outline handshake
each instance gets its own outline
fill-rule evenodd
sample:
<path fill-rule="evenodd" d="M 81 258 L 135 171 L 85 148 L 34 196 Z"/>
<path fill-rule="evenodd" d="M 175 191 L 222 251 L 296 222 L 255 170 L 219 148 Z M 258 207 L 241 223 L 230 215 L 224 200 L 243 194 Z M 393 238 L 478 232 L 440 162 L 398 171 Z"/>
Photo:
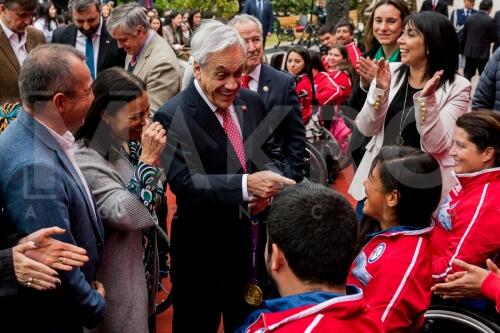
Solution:
<path fill-rule="evenodd" d="M 281 191 L 285 185 L 293 185 L 297 182 L 293 180 L 282 176 L 272 171 L 261 171 L 248 175 L 247 184 L 248 192 L 252 194 L 249 201 L 249 208 L 252 215 L 257 214 L 266 208 L 270 202 L 270 199 Z"/>

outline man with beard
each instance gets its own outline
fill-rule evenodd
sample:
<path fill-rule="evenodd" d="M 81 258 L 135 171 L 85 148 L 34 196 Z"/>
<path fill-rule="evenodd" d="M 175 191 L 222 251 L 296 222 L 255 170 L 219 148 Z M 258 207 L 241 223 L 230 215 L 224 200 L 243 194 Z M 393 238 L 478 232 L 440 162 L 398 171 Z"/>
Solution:
<path fill-rule="evenodd" d="M 74 0 L 69 2 L 68 6 L 71 10 L 72 14 L 73 23 L 55 30 L 53 34 L 51 42 L 56 43 L 72 45 L 86 56 L 87 65 L 91 73 L 92 79 L 95 79 L 98 73 L 107 68 L 115 66 L 123 67 L 125 63 L 125 52 L 119 48 L 116 42 L 107 31 L 106 24 L 100 14 L 101 8 L 101 4 L 100 0 Z"/>

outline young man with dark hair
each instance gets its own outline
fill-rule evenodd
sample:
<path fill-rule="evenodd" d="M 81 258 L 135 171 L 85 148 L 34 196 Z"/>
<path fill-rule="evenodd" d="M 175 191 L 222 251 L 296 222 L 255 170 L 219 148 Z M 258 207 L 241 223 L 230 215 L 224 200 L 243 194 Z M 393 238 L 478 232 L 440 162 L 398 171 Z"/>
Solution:
<path fill-rule="evenodd" d="M 326 48 L 325 52 L 321 53 L 326 53 L 330 48 L 334 46 L 337 42 L 335 35 L 336 33 L 335 27 L 331 25 L 328 24 L 323 26 L 319 29 L 318 33 L 320 40 L 321 47 Z"/>
<path fill-rule="evenodd" d="M 347 21 L 340 21 L 335 27 L 335 36 L 337 40 L 337 43 L 343 44 L 347 50 L 349 59 L 353 67 L 355 69 L 358 59 L 362 54 L 362 53 L 356 45 L 353 39 L 354 29 L 353 25 Z"/>
<path fill-rule="evenodd" d="M 263 308 L 252 313 L 247 319 L 245 324 L 236 332 L 260 332 L 264 331 L 287 332 L 383 332 L 380 321 L 366 304 L 359 288 L 344 284 L 354 255 L 357 233 L 357 224 L 354 212 L 347 201 L 339 193 L 317 184 L 302 183 L 295 186 L 287 188 L 274 200 L 267 223 L 268 238 L 265 255 L 267 270 L 279 289 L 281 298 L 264 301 Z"/>

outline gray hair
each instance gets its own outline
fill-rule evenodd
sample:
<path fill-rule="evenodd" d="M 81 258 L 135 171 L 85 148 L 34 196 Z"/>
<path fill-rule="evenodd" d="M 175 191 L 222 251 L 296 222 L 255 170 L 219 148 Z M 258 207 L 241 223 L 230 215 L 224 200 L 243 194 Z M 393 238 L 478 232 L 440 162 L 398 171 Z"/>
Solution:
<path fill-rule="evenodd" d="M 191 41 L 191 45 L 192 55 L 195 61 L 202 67 L 207 65 L 209 54 L 223 50 L 235 45 L 239 45 L 242 49 L 246 58 L 246 45 L 237 30 L 222 23 L 216 20 L 203 20 L 202 23 L 196 31 Z"/>
<path fill-rule="evenodd" d="M 71 46 L 60 44 L 43 44 L 32 50 L 24 61 L 19 78 L 19 88 L 22 101 L 28 107 L 33 108 L 36 101 L 46 101 L 51 99 L 57 93 L 63 93 L 69 96 L 74 96 L 76 92 L 74 88 L 76 80 L 72 66 L 69 60 L 72 56 L 84 62 L 85 57 L 82 53 Z"/>
<path fill-rule="evenodd" d="M 141 26 L 145 28 L 146 31 L 148 31 L 150 27 L 147 15 L 142 7 L 136 3 L 128 3 L 116 7 L 112 12 L 107 22 L 107 30 L 111 35 L 115 29 L 119 27 L 125 33 L 131 34 L 135 34 L 137 27 Z"/>
<path fill-rule="evenodd" d="M 247 14 L 240 14 L 242 15 L 237 15 L 232 18 L 227 24 L 229 26 L 234 27 L 235 25 L 249 23 L 253 23 L 257 25 L 259 32 L 262 37 L 263 33 L 263 30 L 261 22 L 254 16 Z"/>
<path fill-rule="evenodd" d="M 68 8 L 71 12 L 74 10 L 79 13 L 86 11 L 90 6 L 95 5 L 98 12 L 100 12 L 101 8 L 101 4 L 102 5 L 100 0 L 69 0 L 68 4 Z"/>

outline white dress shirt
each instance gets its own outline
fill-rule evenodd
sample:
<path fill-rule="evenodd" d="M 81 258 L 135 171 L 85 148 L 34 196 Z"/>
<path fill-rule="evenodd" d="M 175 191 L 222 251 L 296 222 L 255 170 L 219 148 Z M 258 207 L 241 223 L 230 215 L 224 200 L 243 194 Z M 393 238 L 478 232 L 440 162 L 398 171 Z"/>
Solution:
<path fill-rule="evenodd" d="M 217 106 L 211 103 L 201 88 L 197 79 L 194 79 L 194 84 L 196 89 L 202 98 L 207 104 L 214 113 L 222 127 L 223 127 L 223 117 L 217 112 Z M 247 187 L 247 180 L 248 174 L 244 174 L 242 178 L 242 189 L 243 201 L 249 201 L 249 195 Z M 230 105 L 229 110 L 230 114 L 238 129 L 241 136 L 241 130 L 237 116 L 234 109 L 234 105 Z"/>
<path fill-rule="evenodd" d="M 21 67 L 27 55 L 26 43 L 27 37 L 27 32 L 24 32 L 20 37 L 20 34 L 15 33 L 6 26 L 0 18 L 0 24 L 7 37 L 12 48 Z"/>
<path fill-rule="evenodd" d="M 94 206 L 93 198 L 90 191 L 87 183 L 77 163 L 74 155 L 74 151 L 75 139 L 73 135 L 70 131 L 66 131 L 63 137 L 54 131 L 44 123 L 36 120 L 46 128 L 52 135 L 56 140 L 67 156 L 78 175 L 85 189 L 86 194 L 92 206 L 92 210 L 95 218 L 96 217 L 95 204 Z"/>
<path fill-rule="evenodd" d="M 252 79 L 249 82 L 249 89 L 255 92 L 257 92 L 259 83 L 261 67 L 263 65 L 259 64 L 252 72 L 248 74 Z"/>

